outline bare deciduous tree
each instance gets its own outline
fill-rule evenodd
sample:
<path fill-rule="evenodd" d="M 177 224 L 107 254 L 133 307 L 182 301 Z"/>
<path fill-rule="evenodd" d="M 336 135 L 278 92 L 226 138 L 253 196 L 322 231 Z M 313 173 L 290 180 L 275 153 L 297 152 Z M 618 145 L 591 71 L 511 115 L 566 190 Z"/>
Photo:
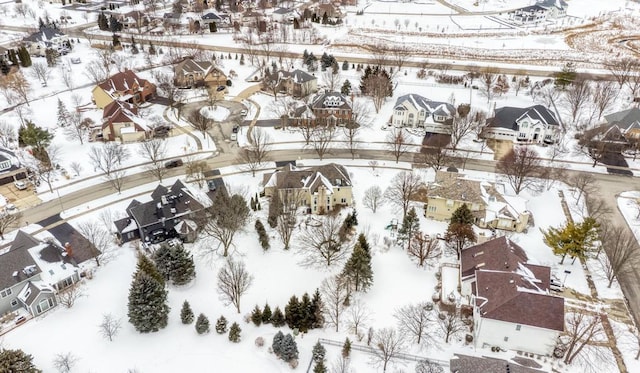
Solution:
<path fill-rule="evenodd" d="M 323 157 L 330 152 L 330 146 L 334 140 L 336 136 L 336 126 L 329 124 L 324 125 L 318 125 L 313 128 L 310 139 L 311 145 L 316 152 L 320 160 L 323 160 Z"/>
<path fill-rule="evenodd" d="M 247 170 L 251 171 L 254 178 L 256 170 L 263 166 L 263 164 L 267 161 L 271 146 L 271 139 L 267 132 L 257 127 L 253 127 L 247 137 L 248 143 L 245 147 L 240 149 L 238 159 L 244 166 Z"/>
<path fill-rule="evenodd" d="M 605 251 L 606 255 L 600 256 L 599 260 L 608 281 L 608 287 L 610 288 L 613 282 L 614 278 L 626 273 L 631 270 L 637 265 L 638 261 L 635 251 L 636 239 L 631 234 L 626 227 L 614 226 L 606 237 L 601 243 Z"/>
<path fill-rule="evenodd" d="M 398 328 L 403 335 L 410 336 L 419 345 L 423 340 L 431 337 L 428 333 L 430 324 L 433 320 L 431 316 L 433 304 L 430 305 L 425 302 L 421 302 L 419 303 L 406 305 L 396 310 L 394 317 L 397 320 Z"/>
<path fill-rule="evenodd" d="M 207 135 L 208 131 L 212 128 L 213 121 L 198 111 L 194 111 L 189 117 L 190 122 L 195 129 L 201 132 L 203 138 L 208 139 Z"/>
<path fill-rule="evenodd" d="M 407 252 L 409 256 L 417 260 L 419 266 L 424 266 L 428 260 L 438 258 L 441 254 L 441 248 L 439 240 L 431 237 L 427 234 L 419 231 L 415 233 L 413 238 L 410 242 Z"/>
<path fill-rule="evenodd" d="M 447 148 L 447 140 L 443 140 L 441 141 L 437 141 L 432 145 L 428 147 L 422 147 L 420 155 L 416 158 L 419 158 L 420 163 L 423 163 L 426 167 L 430 167 L 436 172 L 447 165 L 451 161 L 452 157 L 450 155 L 450 149 Z"/>
<path fill-rule="evenodd" d="M 536 151 L 530 147 L 518 147 L 512 150 L 501 159 L 496 166 L 496 171 L 504 175 L 507 181 L 517 194 L 524 190 L 529 189 L 535 191 L 540 189 L 540 185 L 539 178 L 542 171 L 541 162 Z"/>
<path fill-rule="evenodd" d="M 246 224 L 250 214 L 249 208 L 244 197 L 239 194 L 229 196 L 224 190 L 220 190 L 215 195 L 212 206 L 206 208 L 199 224 L 203 233 L 219 242 L 218 248 L 214 247 L 208 249 L 209 254 L 216 253 L 221 245 L 223 250 L 222 255 L 226 257 L 229 255 L 229 250 L 232 246 L 235 235 L 243 230 Z"/>
<path fill-rule="evenodd" d="M 68 126 L 64 127 L 64 132 L 67 139 L 72 140 L 78 140 L 82 146 L 84 142 L 85 138 L 88 129 L 86 125 L 87 123 L 84 119 L 81 113 L 77 111 L 73 111 L 69 113 L 68 120 Z"/>
<path fill-rule="evenodd" d="M 155 138 L 153 139 L 148 139 L 139 143 L 138 148 L 139 153 L 148 163 L 144 166 L 149 174 L 160 182 L 162 182 L 164 176 L 169 171 L 164 165 L 162 161 L 166 156 L 167 152 L 166 142 L 162 139 Z"/>
<path fill-rule="evenodd" d="M 566 316 L 565 332 L 567 340 L 565 344 L 567 347 L 564 360 L 564 364 L 571 364 L 574 360 L 583 350 L 586 346 L 607 337 L 606 336 L 599 317 L 591 314 L 587 310 L 581 309 L 575 309 Z"/>
<path fill-rule="evenodd" d="M 395 206 L 397 210 L 402 211 L 402 217 L 406 216 L 411 200 L 414 199 L 419 190 L 425 185 L 421 177 L 416 173 L 409 171 L 403 171 L 395 175 L 386 191 L 385 189 L 384 196 L 385 200 Z"/>
<path fill-rule="evenodd" d="M 0 146 L 5 148 L 9 148 L 13 142 L 17 141 L 18 135 L 17 130 L 15 126 L 7 122 L 1 121 L 0 124 Z"/>
<path fill-rule="evenodd" d="M 583 194 L 589 195 L 590 194 L 598 189 L 597 183 L 594 177 L 590 173 L 584 172 L 580 172 L 575 174 L 568 179 L 568 184 L 574 188 L 578 191 L 578 195 L 575 199 L 579 200 Z"/>
<path fill-rule="evenodd" d="M 120 194 L 124 185 L 125 181 L 126 171 L 122 170 L 114 170 L 109 174 L 105 176 L 107 180 L 116 191 Z"/>
<path fill-rule="evenodd" d="M 373 340 L 374 346 L 373 357 L 373 361 L 382 367 L 385 373 L 389 363 L 401 353 L 404 348 L 404 341 L 401 335 L 393 328 L 384 328 L 376 331 Z"/>
<path fill-rule="evenodd" d="M 69 64 L 64 64 L 59 66 L 59 73 L 62 81 L 66 88 L 70 90 L 73 90 L 75 86 L 74 83 L 74 79 Z"/>
<path fill-rule="evenodd" d="M 205 181 L 205 177 L 204 173 L 210 169 L 205 161 L 196 159 L 191 156 L 187 156 L 185 163 L 185 169 L 187 177 L 191 180 L 194 180 L 198 185 L 198 187 L 202 188 Z"/>
<path fill-rule="evenodd" d="M 597 110 L 597 119 L 600 120 L 603 114 L 611 105 L 615 100 L 618 94 L 618 91 L 612 81 L 598 81 L 595 86 L 593 90 L 592 100 L 596 110 Z"/>
<path fill-rule="evenodd" d="M 109 72 L 105 71 L 103 65 L 102 66 L 98 60 L 94 60 L 86 64 L 84 74 L 92 83 L 97 85 L 105 80 L 109 77 Z"/>
<path fill-rule="evenodd" d="M 287 190 L 280 193 L 278 190 L 273 193 L 279 193 L 279 200 L 281 204 L 280 212 L 277 216 L 277 221 L 276 230 L 282 241 L 285 250 L 289 250 L 290 243 L 293 236 L 293 233 L 297 223 L 297 210 L 303 202 L 304 198 L 301 190 Z"/>
<path fill-rule="evenodd" d="M 386 137 L 386 147 L 388 152 L 394 156 L 396 163 L 399 163 L 399 159 L 404 155 L 410 151 L 412 143 L 410 138 L 406 132 L 403 128 L 392 128 Z"/>
<path fill-rule="evenodd" d="M 346 357 L 340 355 L 334 362 L 332 365 L 331 369 L 331 373 L 351 373 L 352 371 L 350 367 L 350 358 Z"/>
<path fill-rule="evenodd" d="M 309 266 L 324 266 L 329 267 L 340 262 L 346 258 L 348 254 L 345 243 L 341 241 L 339 234 L 342 224 L 342 220 L 335 215 L 319 216 L 320 222 L 316 225 L 307 225 L 305 230 L 301 232 L 299 239 L 300 245 L 299 253 L 303 256 L 302 264 Z M 324 207 L 319 200 L 319 209 Z"/>
<path fill-rule="evenodd" d="M 8 229 L 13 227 L 17 227 L 23 214 L 19 213 L 12 214 L 3 209 L 0 213 L 0 239 L 4 241 L 4 234 Z"/>
<path fill-rule="evenodd" d="M 381 188 L 376 185 L 374 185 L 365 190 L 363 200 L 363 205 L 368 208 L 372 210 L 374 214 L 377 210 L 377 208 L 383 205 L 385 201 L 384 200 Z"/>
<path fill-rule="evenodd" d="M 445 371 L 443 367 L 439 364 L 438 363 L 427 360 L 422 360 L 417 363 L 415 373 L 444 373 Z"/>
<path fill-rule="evenodd" d="M 225 303 L 234 305 L 238 313 L 240 313 L 240 302 L 241 296 L 247 292 L 253 281 L 253 278 L 247 270 L 245 264 L 240 261 L 235 261 L 229 257 L 224 266 L 218 274 L 218 292 Z"/>
<path fill-rule="evenodd" d="M 583 108 L 592 98 L 592 92 L 589 81 L 582 77 L 578 76 L 567 88 L 565 92 L 564 100 L 569 108 L 572 119 L 572 125 L 576 124 Z"/>
<path fill-rule="evenodd" d="M 467 330 L 467 326 L 463 323 L 459 316 L 454 312 L 441 312 L 436 319 L 439 330 L 445 341 L 445 343 L 448 343 L 450 338 L 460 335 L 463 332 Z"/>
<path fill-rule="evenodd" d="M 67 308 L 71 308 L 77 300 L 85 295 L 80 283 L 77 282 L 58 292 L 58 299 L 59 303 L 63 305 Z"/>
<path fill-rule="evenodd" d="M 55 356 L 53 363 L 54 367 L 61 373 L 69 373 L 75 365 L 79 359 L 71 351 L 66 353 L 60 353 Z"/>
<path fill-rule="evenodd" d="M 348 325 L 350 329 L 357 337 L 360 342 L 364 338 L 364 334 L 360 333 L 360 329 L 365 327 L 364 323 L 367 323 L 370 319 L 371 314 L 368 308 L 365 303 L 358 299 L 352 302 L 347 310 L 347 319 Z"/>
<path fill-rule="evenodd" d="M 451 148 L 455 151 L 460 141 L 466 136 L 474 131 L 475 125 L 474 121 L 476 117 L 476 111 L 470 111 L 462 116 L 459 109 L 454 117 L 451 128 Z"/>
<path fill-rule="evenodd" d="M 84 220 L 78 223 L 77 228 L 78 232 L 89 242 L 83 243 L 88 246 L 86 248 L 91 254 L 98 267 L 108 261 L 111 257 L 112 252 L 110 248 L 112 242 L 111 233 L 105 228 L 101 222 L 94 220 Z M 77 245 L 80 240 L 77 240 L 72 244 Z"/>
<path fill-rule="evenodd" d="M 609 215 L 613 212 L 611 208 L 607 202 L 603 198 L 592 197 L 587 195 L 586 200 L 586 205 L 588 210 L 589 216 L 590 216 L 599 221 L 602 221 L 608 219 Z"/>
<path fill-rule="evenodd" d="M 102 337 L 108 339 L 109 341 L 113 341 L 113 339 L 118 333 L 121 327 L 121 320 L 116 318 L 110 314 L 103 314 L 103 319 L 99 326 L 99 332 Z"/>
<path fill-rule="evenodd" d="M 623 58 L 619 59 L 610 61 L 606 64 L 607 68 L 618 84 L 620 89 L 628 82 L 630 77 L 634 72 L 638 70 L 639 66 L 638 62 L 633 58 Z"/>
<path fill-rule="evenodd" d="M 169 100 L 169 107 L 174 107 L 175 102 L 179 101 L 182 95 L 182 91 L 179 87 L 174 84 L 173 75 L 165 72 L 157 71 L 152 72 L 157 88 L 163 96 Z"/>
<path fill-rule="evenodd" d="M 117 165 L 121 165 L 129 156 L 128 150 L 120 144 L 113 142 L 109 142 L 102 145 L 94 146 L 90 149 L 89 155 L 90 161 L 95 171 L 101 171 L 108 177 L 115 170 Z"/>
<path fill-rule="evenodd" d="M 32 64 L 31 69 L 32 77 L 36 79 L 38 79 L 45 85 L 47 84 L 48 80 L 51 75 L 51 71 L 47 64 L 43 62 L 36 62 Z"/>
<path fill-rule="evenodd" d="M 343 313 L 346 308 L 346 302 L 348 298 L 348 284 L 339 276 L 331 276 L 323 281 L 321 288 L 323 303 L 323 311 L 325 315 L 325 320 L 327 325 L 335 326 L 335 331 L 338 332 L 341 322 Z"/>
<path fill-rule="evenodd" d="M 479 87 L 479 93 L 483 96 L 487 98 L 487 104 L 493 99 L 496 86 L 497 85 L 498 77 L 497 71 L 493 68 L 486 68 L 480 75 L 479 79 L 481 83 Z"/>

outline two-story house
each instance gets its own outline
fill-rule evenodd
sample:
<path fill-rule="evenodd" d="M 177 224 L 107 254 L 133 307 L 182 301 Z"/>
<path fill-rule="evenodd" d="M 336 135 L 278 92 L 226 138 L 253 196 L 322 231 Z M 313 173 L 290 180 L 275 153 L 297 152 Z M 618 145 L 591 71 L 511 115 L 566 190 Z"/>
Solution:
<path fill-rule="evenodd" d="M 631 141 L 636 141 L 640 140 L 640 109 L 636 107 L 609 114 L 604 116 L 606 123 L 612 125 L 616 125 L 619 127 L 626 138 Z"/>
<path fill-rule="evenodd" d="M 394 107 L 392 118 L 392 125 L 396 127 L 402 127 L 423 128 L 428 132 L 432 133 L 451 134 L 451 129 L 456 111 L 454 107 L 449 103 L 433 101 L 416 94 L 407 94 L 398 98 Z"/>
<path fill-rule="evenodd" d="M 227 80 L 227 76 L 217 67 L 209 61 L 196 61 L 190 58 L 186 58 L 174 66 L 174 84 L 181 88 L 193 88 L 205 86 L 210 87 L 226 86 Z"/>
<path fill-rule="evenodd" d="M 298 206 L 304 206 L 310 214 L 324 214 L 333 210 L 338 206 L 348 207 L 353 205 L 352 184 L 349 174 L 343 166 L 332 163 L 327 165 L 301 168 L 289 164 L 272 173 L 268 173 L 263 175 L 264 194 L 269 197 L 278 192 L 284 201 L 286 193 L 291 198 L 295 198 Z"/>
<path fill-rule="evenodd" d="M 198 215 L 211 201 L 206 197 L 184 184 L 181 180 L 177 180 L 172 186 L 168 188 L 159 184 L 151 195 L 151 201 L 141 202 L 134 199 L 126 209 L 127 217 L 114 222 L 117 238 L 120 244 L 138 239 L 146 243 L 158 243 L 171 238 L 180 238 L 185 242 L 192 242 L 196 239 Z"/>
<path fill-rule="evenodd" d="M 467 179 L 455 171 L 437 171 L 435 182 L 430 184 L 424 194 L 424 216 L 430 219 L 441 221 L 450 221 L 453 212 L 465 204 L 476 218 L 474 224 L 481 228 L 489 228 L 510 231 L 521 232 L 527 229 L 531 216 L 526 207 L 526 200 L 518 196 L 508 196 L 501 192 L 499 186 L 483 181 Z"/>
<path fill-rule="evenodd" d="M 27 176 L 27 170 L 22 166 L 18 157 L 13 151 L 0 147 L 0 185 L 4 185 L 20 179 L 25 179 Z"/>
<path fill-rule="evenodd" d="M 524 108 L 510 107 L 503 107 L 495 110 L 494 116 L 486 120 L 486 126 L 480 136 L 488 139 L 505 140 L 522 143 L 538 143 L 553 144 L 558 140 L 561 132 L 559 124 L 554 114 L 547 108 L 542 105 L 535 105 L 533 106 Z"/>
<path fill-rule="evenodd" d="M 315 119 L 319 124 L 336 125 L 344 125 L 350 121 L 352 117 L 352 106 L 350 100 L 339 92 L 328 92 L 326 93 L 318 94 L 314 99 L 310 107 Z"/>
<path fill-rule="evenodd" d="M 568 4 L 563 0 L 538 0 L 536 4 L 512 10 L 508 14 L 510 19 L 518 23 L 525 24 L 537 24 L 549 20 L 553 20 L 567 16 L 566 15 Z"/>
<path fill-rule="evenodd" d="M 304 98 L 311 94 L 315 94 L 318 90 L 316 77 L 308 73 L 298 69 L 290 72 L 288 71 L 281 70 L 277 72 L 279 81 L 279 86 L 280 90 L 295 98 Z"/>
<path fill-rule="evenodd" d="M 109 104 L 114 101 L 121 101 L 130 103 L 136 105 L 143 103 L 156 96 L 156 86 L 147 80 L 139 77 L 131 70 L 126 70 L 117 73 L 93 88 L 92 93 L 94 103 L 99 109 L 103 109 Z"/>
<path fill-rule="evenodd" d="M 73 247 L 68 243 L 61 245 L 54 239 L 50 238 L 43 240 L 38 239 L 31 234 L 19 230 L 7 251 L 0 255 L 0 314 L 23 310 L 34 316 L 41 314 L 57 305 L 57 294 L 80 280 L 82 270 L 80 266 L 83 262 L 93 258 L 94 252 L 84 244 Z"/>
<path fill-rule="evenodd" d="M 70 47 L 68 36 L 56 28 L 50 27 L 41 27 L 38 31 L 31 34 L 24 38 L 22 42 L 30 55 L 39 56 L 45 56 L 45 50 L 48 48 L 52 48 L 58 51 L 61 51 L 65 49 L 70 49 Z"/>
<path fill-rule="evenodd" d="M 463 300 L 472 306 L 474 321 L 474 342 L 477 347 L 500 347 L 506 349 L 529 352 L 544 355 L 551 355 L 560 335 L 564 330 L 564 299 L 550 294 L 551 272 L 550 267 L 530 264 L 523 248 L 505 237 L 500 237 L 462 250 L 460 261 L 460 281 Z"/>
<path fill-rule="evenodd" d="M 146 119 L 139 116 L 137 107 L 127 102 L 113 101 L 105 107 L 103 111 L 102 134 L 102 138 L 107 141 L 113 141 L 118 139 L 124 143 L 140 141 L 148 137 L 151 129 Z"/>

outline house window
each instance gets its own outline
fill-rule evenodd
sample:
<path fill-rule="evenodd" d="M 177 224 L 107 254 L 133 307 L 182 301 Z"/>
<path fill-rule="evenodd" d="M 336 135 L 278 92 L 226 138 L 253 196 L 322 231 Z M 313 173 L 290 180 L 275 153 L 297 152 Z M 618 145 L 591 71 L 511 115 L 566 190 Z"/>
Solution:
<path fill-rule="evenodd" d="M 522 133 L 519 133 L 518 137 L 521 138 L 525 138 L 526 136 L 526 134 L 521 132 Z"/>
<path fill-rule="evenodd" d="M 12 294 L 12 290 L 9 288 L 5 289 L 0 292 L 0 297 L 3 298 L 4 298 Z"/>
<path fill-rule="evenodd" d="M 510 337 L 504 337 L 504 342 L 508 342 L 509 338 Z"/>
<path fill-rule="evenodd" d="M 53 307 L 53 300 L 50 298 L 49 298 L 41 301 L 36 307 L 37 314 L 39 314 L 46 311 L 52 307 Z"/>
<path fill-rule="evenodd" d="M 447 200 L 446 203 L 447 207 L 452 207 L 454 203 L 454 201 L 452 200 Z"/>
<path fill-rule="evenodd" d="M 428 207 L 428 212 L 435 212 L 436 210 L 436 206 L 430 205 Z"/>
<path fill-rule="evenodd" d="M 516 325 L 516 331 L 520 331 L 521 329 L 521 325 Z"/>
<path fill-rule="evenodd" d="M 18 305 L 18 301 L 15 297 L 11 302 L 11 307 L 16 307 Z"/>
<path fill-rule="evenodd" d="M 437 115 L 436 117 L 435 115 L 435 120 L 441 122 L 445 120 L 445 117 L 443 116 Z"/>
<path fill-rule="evenodd" d="M 347 202 L 346 198 L 341 198 L 341 202 L 342 204 L 346 204 Z"/>

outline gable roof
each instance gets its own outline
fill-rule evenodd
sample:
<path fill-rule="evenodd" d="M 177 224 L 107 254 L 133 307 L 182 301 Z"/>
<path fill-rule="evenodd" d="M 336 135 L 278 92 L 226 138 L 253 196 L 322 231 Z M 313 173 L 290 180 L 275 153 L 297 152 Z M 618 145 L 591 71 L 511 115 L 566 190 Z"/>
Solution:
<path fill-rule="evenodd" d="M 436 197 L 450 200 L 474 203 L 484 203 L 482 196 L 482 192 L 480 188 L 481 184 L 479 181 L 457 178 L 446 178 L 431 184 L 427 192 L 427 196 L 431 198 L 436 198 Z"/>
<path fill-rule="evenodd" d="M 60 37 L 66 35 L 57 29 L 49 27 L 43 27 L 38 31 L 33 33 L 23 39 L 24 41 L 39 42 L 47 42 L 55 38 Z"/>
<path fill-rule="evenodd" d="M 480 270 L 476 271 L 476 301 L 481 317 L 491 319 L 559 331 L 564 331 L 564 298 L 553 296 L 548 294 L 548 280 L 536 278 L 548 272 L 550 278 L 550 267 L 537 266 L 530 268 L 520 264 L 517 272 L 511 272 Z M 535 268 L 535 272 L 530 269 Z"/>
<path fill-rule="evenodd" d="M 422 109 L 426 110 L 429 114 L 444 115 L 442 116 L 452 117 L 455 113 L 455 108 L 451 104 L 443 102 L 433 101 L 417 94 L 406 94 L 398 98 L 394 107 L 394 110 L 403 110 L 405 109 L 404 105 L 410 104 L 418 110 Z"/>
<path fill-rule="evenodd" d="M 169 188 L 159 185 L 154 191 L 151 196 L 152 200 L 148 202 L 135 205 L 131 204 L 127 210 L 129 215 L 134 219 L 139 227 L 147 226 L 156 223 L 165 219 L 174 219 L 195 211 L 201 210 L 204 206 L 193 194 L 191 190 L 183 184 L 181 180 L 178 180 Z"/>
<path fill-rule="evenodd" d="M 280 7 L 273 11 L 274 14 L 287 14 L 293 12 L 293 9 Z"/>
<path fill-rule="evenodd" d="M 342 93 L 333 91 L 335 92 L 328 92 L 317 95 L 312 104 L 312 109 L 324 109 L 328 108 L 343 109 L 351 109 L 351 105 L 349 101 Z"/>
<path fill-rule="evenodd" d="M 138 111 L 135 106 L 127 102 L 115 100 L 105 106 L 103 113 L 103 119 L 104 121 L 102 127 L 103 129 L 109 126 L 109 124 L 122 123 L 134 123 L 137 131 L 145 131 L 149 130 L 149 126 L 146 120 L 138 115 L 137 116 Z"/>
<path fill-rule="evenodd" d="M 212 67 L 212 63 L 208 61 L 195 61 L 191 58 L 187 58 L 175 65 L 174 72 L 191 73 L 199 72 L 205 75 L 209 72 Z"/>
<path fill-rule="evenodd" d="M 221 17 L 217 14 L 213 12 L 209 12 L 202 16 L 203 21 L 204 20 L 222 20 L 222 17 Z"/>
<path fill-rule="evenodd" d="M 527 117 L 533 121 L 540 122 L 546 125 L 558 126 L 558 122 L 552 112 L 543 105 L 535 105 L 533 106 L 524 108 L 512 107 L 503 107 L 495 110 L 495 114 L 494 117 L 488 120 L 488 127 L 497 127 L 509 129 L 516 131 L 518 130 L 518 124 L 523 118 Z"/>
<path fill-rule="evenodd" d="M 124 70 L 126 71 L 119 72 L 113 75 L 103 82 L 97 85 L 101 88 L 106 92 L 110 94 L 117 92 L 125 92 L 131 90 L 137 86 L 140 91 L 145 85 L 149 83 L 146 79 L 139 78 L 132 70 Z"/>
<path fill-rule="evenodd" d="M 29 234 L 21 230 L 19 230 L 8 251 L 0 256 L 0 290 L 11 287 L 29 278 L 41 273 L 41 269 L 37 265 L 34 259 L 29 253 L 28 249 L 41 245 L 39 241 Z M 28 274 L 23 270 L 28 267 L 34 268 L 32 272 Z"/>
<path fill-rule="evenodd" d="M 263 185 L 266 187 L 275 187 L 278 189 L 309 189 L 310 193 L 316 192 L 320 186 L 324 186 L 331 193 L 334 187 L 350 187 L 352 184 L 349 176 L 344 166 L 333 163 L 325 165 L 305 168 L 297 168 L 296 166 L 289 164 L 272 173 L 264 175 Z"/>
<path fill-rule="evenodd" d="M 537 0 L 539 1 L 535 4 L 548 9 L 554 7 L 561 10 L 567 8 L 568 4 L 563 0 Z"/>
<path fill-rule="evenodd" d="M 463 279 L 468 276 L 473 275 L 477 269 L 496 271 L 513 271 L 517 269 L 519 265 L 527 262 L 528 258 L 523 248 L 510 240 L 506 236 L 502 236 L 477 245 L 472 246 L 466 249 L 462 250 L 460 259 L 461 265 L 461 274 Z"/>
<path fill-rule="evenodd" d="M 619 124 L 622 129 L 628 130 L 640 127 L 640 109 L 634 107 L 629 109 L 606 115 L 604 117 L 607 123 L 615 124 Z"/>
<path fill-rule="evenodd" d="M 291 72 L 283 71 L 281 69 L 280 73 L 283 79 L 289 79 L 293 81 L 295 83 L 299 84 L 318 79 L 314 76 L 304 71 L 297 69 Z"/>

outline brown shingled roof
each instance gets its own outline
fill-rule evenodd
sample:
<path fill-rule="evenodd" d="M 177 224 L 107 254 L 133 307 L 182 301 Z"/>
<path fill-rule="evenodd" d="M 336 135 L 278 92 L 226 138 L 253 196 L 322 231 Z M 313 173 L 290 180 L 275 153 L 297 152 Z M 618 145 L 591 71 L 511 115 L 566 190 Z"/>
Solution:
<path fill-rule="evenodd" d="M 461 268 L 462 278 L 472 275 L 477 269 L 505 271 L 514 271 L 518 268 L 518 263 L 526 263 L 528 258 L 525 252 L 521 247 L 504 236 L 502 236 L 474 246 L 462 250 L 461 257 Z"/>
<path fill-rule="evenodd" d="M 99 84 L 99 87 L 108 92 L 110 92 L 114 90 L 118 92 L 123 92 L 127 91 L 131 89 L 136 85 L 142 88 L 147 82 L 147 80 L 138 77 L 133 71 L 129 70 L 124 70 L 126 71 L 116 73 L 103 82 Z"/>
<path fill-rule="evenodd" d="M 426 195 L 431 198 L 436 197 L 452 200 L 459 201 L 484 204 L 484 200 L 482 198 L 481 183 L 477 181 L 458 178 L 440 180 L 440 182 L 432 184 Z"/>
<path fill-rule="evenodd" d="M 527 277 L 518 273 L 480 270 L 476 272 L 476 301 L 481 313 L 481 317 L 491 319 L 560 331 L 564 331 L 564 299 L 545 293 L 546 289 L 537 290 L 536 287 L 544 287 L 543 282 L 531 283 Z M 541 270 L 541 267 L 535 270 Z"/>

